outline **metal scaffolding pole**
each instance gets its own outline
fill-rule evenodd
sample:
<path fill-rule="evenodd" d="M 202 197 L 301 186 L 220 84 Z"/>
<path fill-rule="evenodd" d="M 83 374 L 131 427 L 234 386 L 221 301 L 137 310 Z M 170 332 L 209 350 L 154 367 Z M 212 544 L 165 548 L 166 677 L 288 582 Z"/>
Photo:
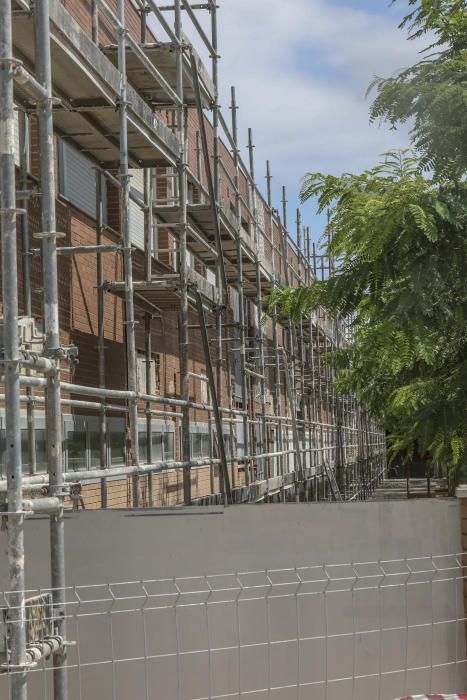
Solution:
<path fill-rule="evenodd" d="M 174 0 L 174 23 L 176 44 L 176 92 L 180 103 L 177 110 L 177 134 L 179 142 L 179 152 L 177 166 L 178 175 L 179 219 L 179 256 L 181 296 L 179 320 L 180 348 L 180 367 L 182 400 L 189 402 L 189 362 L 188 357 L 189 347 L 188 324 L 188 288 L 187 259 L 187 187 L 185 133 L 185 118 L 183 76 L 184 71 L 183 62 L 184 58 L 181 10 L 181 0 Z M 182 410 L 182 460 L 185 464 L 183 471 L 183 488 L 185 505 L 191 505 L 191 468 L 189 464 L 191 456 L 190 441 L 190 416 L 188 407 L 184 406 Z"/>
<path fill-rule="evenodd" d="M 211 37 L 212 51 L 211 55 L 212 67 L 212 75 L 214 90 L 214 102 L 212 108 L 213 144 L 213 167 L 214 199 L 213 206 L 217 223 L 219 219 L 220 185 L 220 160 L 219 137 L 219 89 L 218 66 L 219 62 L 218 47 L 217 6 L 215 2 L 210 6 L 211 24 Z M 216 284 L 218 296 L 216 310 L 216 382 L 217 400 L 222 406 L 223 380 L 223 357 L 222 328 L 227 302 L 227 286 L 226 282 L 222 247 L 219 240 L 216 263 Z M 207 171 L 211 166 L 209 161 L 205 163 Z M 204 127 L 204 123 L 200 127 L 202 134 Z M 200 119 L 204 118 L 200 113 Z"/>
<path fill-rule="evenodd" d="M 144 238 L 145 260 L 145 279 L 151 282 L 152 276 L 153 232 L 153 181 L 154 181 L 152 169 L 145 168 L 144 173 L 144 201 L 145 205 L 144 218 Z M 152 315 L 146 312 L 145 317 L 145 352 L 146 356 L 145 389 L 148 396 L 156 389 L 152 387 L 151 379 L 152 375 Z M 148 464 L 152 464 L 153 455 L 152 442 L 152 420 L 151 405 L 148 401 L 146 404 L 146 450 L 147 448 L 146 460 Z M 149 507 L 153 507 L 153 475 L 150 471 L 147 476 L 148 494 L 148 501 Z M 142 12 L 142 36 L 145 34 L 145 23 L 143 20 L 146 16 L 146 11 Z"/>
<path fill-rule="evenodd" d="M 5 389 L 5 421 L 6 443 L 5 462 L 7 478 L 8 512 L 8 544 L 10 600 L 10 627 L 11 631 L 10 654 L 7 663 L 13 673 L 11 681 L 12 700 L 27 700 L 26 649 L 24 554 L 24 518 L 23 511 L 20 417 L 20 372 L 18 312 L 17 267 L 16 194 L 14 148 L 15 139 L 14 124 L 12 32 L 11 0 L 0 0 L 0 208 L 4 334 L 3 361 Z"/>
<path fill-rule="evenodd" d="M 103 286 L 104 282 L 104 254 L 98 250 L 96 258 L 97 286 L 98 326 L 98 336 L 97 340 L 98 356 L 98 366 L 99 386 L 104 389 L 106 384 L 105 377 L 105 327 L 104 323 L 105 315 L 105 295 Z M 96 168 L 96 244 L 100 247 L 103 243 L 103 200 L 102 193 L 103 177 L 101 171 Z M 99 458 L 100 468 L 104 469 L 108 467 L 107 449 L 107 418 L 105 404 L 103 404 L 99 411 Z M 107 479 L 103 478 L 101 481 L 101 507 L 105 509 L 108 503 L 108 490 Z"/>
<path fill-rule="evenodd" d="M 118 32 L 118 67 L 120 76 L 119 116 L 120 138 L 120 165 L 119 169 L 120 189 L 120 224 L 123 241 L 123 257 L 125 284 L 125 316 L 127 363 L 127 381 L 129 391 L 137 391 L 137 369 L 133 288 L 133 277 L 130 220 L 129 206 L 130 184 L 128 153 L 128 111 L 126 60 L 127 30 L 125 26 L 125 0 L 117 0 L 117 14 L 119 23 Z M 136 401 L 132 399 L 129 403 L 130 459 L 132 464 L 139 466 L 138 423 Z M 135 508 L 141 505 L 141 499 L 139 478 L 136 476 L 133 481 L 133 500 Z"/>
<path fill-rule="evenodd" d="M 253 141 L 252 129 L 248 128 L 248 144 L 250 175 L 251 180 L 254 238 L 256 245 L 255 262 L 256 284 L 256 320 L 259 355 L 259 361 L 258 366 L 261 412 L 261 422 L 257 429 L 257 450 L 259 454 L 266 453 L 266 391 L 265 372 L 264 341 L 262 323 L 262 298 L 259 236 L 263 235 L 259 230 L 258 223 L 257 204 L 254 157 L 253 152 L 254 148 Z M 260 461 L 261 467 L 261 478 L 265 479 L 269 478 L 268 460 L 263 459 Z M 253 412 L 256 407 L 253 405 Z"/>
<path fill-rule="evenodd" d="M 235 168 L 235 193 L 237 225 L 236 238 L 237 262 L 237 283 L 239 298 L 239 333 L 242 406 L 244 412 L 243 421 L 244 454 L 249 456 L 249 429 L 247 412 L 248 398 L 247 375 L 246 369 L 245 314 L 242 238 L 240 184 L 239 156 L 238 143 L 237 110 L 235 87 L 231 86 L 231 95 L 232 130 L 233 148 L 233 153 Z M 248 486 L 252 480 L 251 467 L 251 462 L 245 461 L 245 481 Z"/>
<path fill-rule="evenodd" d="M 275 307 L 272 314 L 272 328 L 274 359 L 274 413 L 277 418 L 276 433 L 276 450 L 282 453 L 283 443 L 281 411 L 281 382 L 280 363 L 277 328 L 277 311 Z M 277 281 L 275 259 L 274 228 L 274 221 L 272 205 L 272 199 L 270 162 L 267 160 L 266 167 L 267 193 L 267 199 L 269 211 L 269 222 L 271 234 L 272 248 L 272 256 L 273 284 L 276 289 Z M 284 466 L 283 455 L 278 456 L 278 465 L 277 474 L 282 476 L 284 473 Z"/>
<path fill-rule="evenodd" d="M 30 273 L 30 261 L 31 257 L 30 246 L 28 199 L 24 198 L 19 204 L 22 211 L 21 221 L 22 235 L 22 260 L 23 264 L 22 277 L 24 315 L 30 318 L 32 314 L 31 282 Z M 26 112 L 22 110 L 18 114 L 19 128 L 19 155 L 20 189 L 27 194 L 29 185 L 28 176 L 28 169 L 30 152 L 29 141 L 29 120 Z M 35 415 L 34 392 L 33 387 L 27 387 L 26 391 L 29 398 L 26 409 L 27 417 L 28 447 L 28 453 L 29 475 L 36 474 L 37 464 L 35 433 Z"/>
<path fill-rule="evenodd" d="M 300 378 L 300 411 L 302 423 L 301 435 L 303 452 L 305 456 L 305 467 L 306 465 L 306 427 L 305 404 L 305 346 L 303 330 L 303 316 L 300 320 L 300 340 L 299 344 L 300 352 L 299 358 Z M 302 240 L 301 235 L 302 231 L 301 222 L 301 212 L 297 208 L 296 215 L 297 236 L 298 268 L 299 282 L 305 284 L 306 280 L 302 275 L 302 249 L 301 244 Z"/>
<path fill-rule="evenodd" d="M 217 400 L 214 374 L 210 354 L 209 343 L 202 300 L 200 293 L 195 291 L 200 329 L 206 363 L 207 374 L 212 402 L 213 410 L 217 433 L 217 443 L 219 454 L 225 500 L 226 504 L 232 504 L 232 496 L 223 433 L 222 414 L 220 410 L 220 402 Z"/>
<path fill-rule="evenodd" d="M 49 496 L 60 498 L 61 508 L 59 512 L 50 516 L 51 562 L 51 584 L 54 591 L 55 632 L 66 640 L 65 595 L 65 540 L 63 506 L 64 486 L 62 467 L 62 447 L 61 396 L 59 360 L 62 354 L 60 343 L 57 250 L 56 240 L 59 235 L 56 230 L 55 193 L 55 174 L 52 89 L 49 8 L 49 0 L 38 0 L 35 5 L 35 39 L 37 79 L 47 91 L 48 99 L 38 107 L 38 118 L 40 158 L 40 176 L 42 233 L 36 234 L 42 241 L 42 261 L 44 298 L 45 354 L 57 362 L 57 370 L 47 377 L 46 398 L 47 453 L 49 480 Z M 54 656 L 54 688 L 55 700 L 68 700 L 67 670 L 67 648 Z"/>

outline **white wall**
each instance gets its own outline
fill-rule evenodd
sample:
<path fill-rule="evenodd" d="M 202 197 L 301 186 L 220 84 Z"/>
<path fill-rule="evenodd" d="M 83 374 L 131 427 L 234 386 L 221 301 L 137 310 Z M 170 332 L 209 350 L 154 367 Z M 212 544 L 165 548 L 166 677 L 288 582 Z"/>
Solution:
<path fill-rule="evenodd" d="M 293 567 L 446 555 L 461 551 L 458 505 L 455 500 L 424 500 L 380 503 L 240 506 L 224 508 L 175 509 L 166 511 L 81 512 L 66 517 L 67 574 L 69 586 L 131 581 L 137 583 L 111 589 L 119 596 L 129 596 L 109 609 L 109 604 L 84 603 L 70 607 L 69 639 L 80 638 L 81 671 L 71 671 L 71 700 L 143 700 L 162 697 L 166 700 L 190 700 L 228 695 L 235 697 L 326 700 L 336 698 L 389 700 L 413 692 L 464 690 L 465 670 L 452 661 L 465 655 L 463 616 L 461 581 L 437 581 L 417 573 L 406 586 L 407 574 L 392 579 L 397 586 L 367 588 L 364 577 L 352 591 L 347 567 L 332 569 L 339 579 L 326 594 L 317 588 L 312 596 L 296 597 L 296 587 L 275 588 L 267 600 L 263 573 L 255 574 L 263 586 L 253 590 L 255 599 L 238 602 L 236 593 L 223 592 L 216 605 L 205 606 L 206 596 L 200 593 L 181 599 L 176 616 L 169 593 L 175 584 L 146 584 L 153 596 L 158 586 L 167 586 L 163 596 L 144 602 L 138 580 L 228 574 L 225 578 L 212 580 L 236 583 L 233 573 L 292 567 L 292 571 L 274 575 L 294 578 Z M 48 585 L 48 521 L 38 518 L 26 524 L 28 587 Z M 0 533 L 0 584 L 6 585 L 6 534 Z M 83 600 L 109 595 L 103 587 L 79 592 Z M 31 686 L 34 700 L 45 698 L 42 681 L 37 676 Z M 178 584 L 190 591 L 206 588 L 204 578 Z M 116 664 L 83 665 L 111 660 L 110 619 Z M 319 680 L 354 676 L 354 680 L 325 683 Z M 241 575 L 242 584 L 254 585 L 254 577 Z M 70 663 L 77 663 L 77 648 L 71 648 Z M 411 565 L 426 569 L 428 559 Z M 358 564 L 360 577 L 367 565 Z M 275 691 L 268 687 L 291 686 Z M 76 612 L 82 613 L 76 626 Z"/>

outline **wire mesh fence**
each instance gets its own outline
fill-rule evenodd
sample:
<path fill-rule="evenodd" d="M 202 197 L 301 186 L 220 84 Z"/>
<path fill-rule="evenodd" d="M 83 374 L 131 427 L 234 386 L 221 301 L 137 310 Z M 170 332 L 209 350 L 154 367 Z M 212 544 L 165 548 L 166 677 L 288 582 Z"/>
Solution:
<path fill-rule="evenodd" d="M 465 569 L 462 554 L 453 554 L 382 561 L 329 564 L 179 578 L 132 581 L 67 587 L 66 594 L 67 641 L 73 644 L 66 647 L 70 700 L 152 700 L 220 700 L 224 698 L 331 699 L 339 697 L 385 700 L 413 694 L 460 692 L 466 688 L 466 666 L 464 592 Z M 35 700 L 53 699 L 53 658 L 42 660 L 28 671 L 29 697 Z M 11 700 L 14 670 L 0 674 L 0 698 Z M 48 599 L 49 590 L 27 591 L 27 600 Z M 8 615 L 9 593 L 2 593 L 2 604 Z M 4 647 L 8 648 L 8 623 L 3 628 Z"/>

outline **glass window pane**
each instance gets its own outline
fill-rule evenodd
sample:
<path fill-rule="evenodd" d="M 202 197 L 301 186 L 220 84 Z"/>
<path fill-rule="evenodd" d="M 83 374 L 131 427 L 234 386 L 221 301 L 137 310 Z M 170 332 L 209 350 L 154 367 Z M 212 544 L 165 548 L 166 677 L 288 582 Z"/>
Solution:
<path fill-rule="evenodd" d="M 4 477 L 6 476 L 5 465 L 5 430 L 3 429 L 1 430 L 0 431 L 0 474 L 3 478 Z"/>
<path fill-rule="evenodd" d="M 207 434 L 203 434 L 202 437 L 202 457 L 205 458 L 209 458 L 210 454 L 209 445 L 209 437 Z"/>
<path fill-rule="evenodd" d="M 153 432 L 152 437 L 152 458 L 154 463 L 163 460 L 163 451 L 162 432 Z"/>
<path fill-rule="evenodd" d="M 46 429 L 36 429 L 36 467 L 37 473 L 43 473 L 47 472 L 47 452 Z"/>
<path fill-rule="evenodd" d="M 111 432 L 110 435 L 111 464 L 114 465 L 125 465 L 125 435 L 123 431 L 121 432 Z"/>
<path fill-rule="evenodd" d="M 86 470 L 86 431 L 81 430 L 75 431 L 76 430 L 67 432 L 67 443 L 68 469 L 71 471 Z"/>
<path fill-rule="evenodd" d="M 191 435 L 192 445 L 192 458 L 197 459 L 201 458 L 202 443 L 202 439 L 200 433 L 194 433 Z"/>
<path fill-rule="evenodd" d="M 138 433 L 138 439 L 140 456 L 140 460 L 146 462 L 148 461 L 147 438 L 147 432 L 143 431 Z"/>
<path fill-rule="evenodd" d="M 30 472 L 29 456 L 29 452 L 28 429 L 21 429 L 21 448 L 22 470 L 23 474 L 29 474 Z"/>
<path fill-rule="evenodd" d="M 174 433 L 167 432 L 163 434 L 164 454 L 164 461 L 174 461 Z"/>
<path fill-rule="evenodd" d="M 98 432 L 94 431 L 90 433 L 90 452 L 91 466 L 97 468 L 101 466 L 100 453 L 100 433 Z"/>
<path fill-rule="evenodd" d="M 36 473 L 45 473 L 47 469 L 46 432 L 43 428 L 35 431 L 36 443 Z M 21 446 L 23 470 L 23 474 L 29 474 L 29 460 L 28 453 L 27 430 L 23 429 L 21 432 Z M 0 432 L 0 476 L 4 478 L 6 476 L 5 463 L 5 431 L 3 428 Z"/>

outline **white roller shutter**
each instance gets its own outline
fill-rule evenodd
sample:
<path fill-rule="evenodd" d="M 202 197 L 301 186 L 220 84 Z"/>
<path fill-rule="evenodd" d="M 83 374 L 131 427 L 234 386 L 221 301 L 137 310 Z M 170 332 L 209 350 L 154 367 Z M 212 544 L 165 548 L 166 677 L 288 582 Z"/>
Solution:
<path fill-rule="evenodd" d="M 93 163 L 73 146 L 63 140 L 59 140 L 59 192 L 65 197 L 75 206 L 93 218 L 96 218 L 96 172 Z"/>
<path fill-rule="evenodd" d="M 17 110 L 15 108 L 14 117 L 14 157 L 15 165 L 20 166 L 20 149 L 19 126 L 19 115 Z"/>
<path fill-rule="evenodd" d="M 144 250 L 144 213 L 137 203 L 130 199 L 129 210 L 130 240 L 133 245 L 140 250 Z M 131 178 L 130 183 L 131 190 L 142 200 L 144 199 L 144 169 L 130 169 Z"/>

